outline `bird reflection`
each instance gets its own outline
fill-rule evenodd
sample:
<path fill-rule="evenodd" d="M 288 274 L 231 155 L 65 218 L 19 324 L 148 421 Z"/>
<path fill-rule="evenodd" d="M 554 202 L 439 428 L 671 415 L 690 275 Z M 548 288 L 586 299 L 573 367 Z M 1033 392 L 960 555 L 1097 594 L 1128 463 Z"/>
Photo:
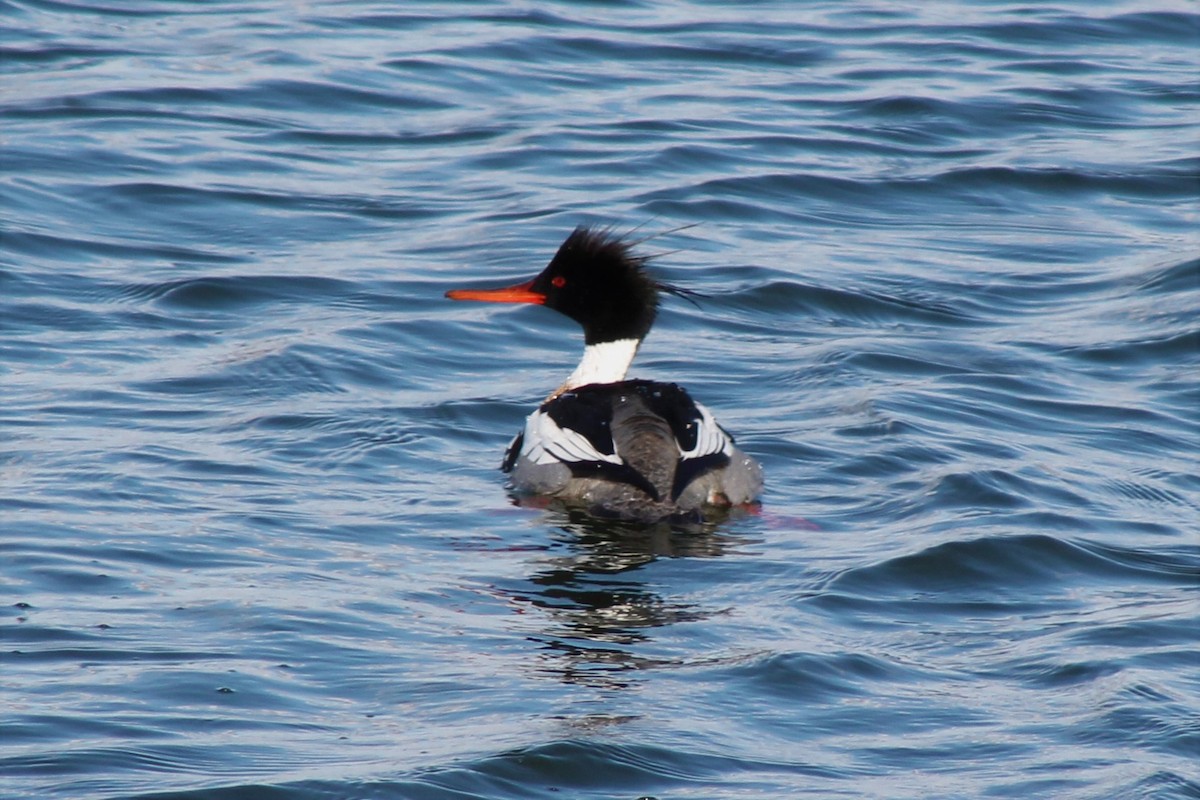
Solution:
<path fill-rule="evenodd" d="M 542 646 L 539 669 L 566 682 L 612 688 L 626 687 L 636 678 L 636 670 L 672 665 L 675 660 L 639 652 L 652 638 L 653 629 L 672 624 L 703 619 L 721 611 L 666 597 L 645 587 L 642 568 L 660 558 L 714 558 L 749 542 L 743 537 L 734 537 L 719 531 L 717 523 L 659 524 L 651 525 L 599 519 L 577 510 L 561 509 L 546 512 L 560 532 L 557 553 L 540 558 L 525 590 L 507 589 L 512 598 L 542 610 L 537 631 L 528 637 Z"/>

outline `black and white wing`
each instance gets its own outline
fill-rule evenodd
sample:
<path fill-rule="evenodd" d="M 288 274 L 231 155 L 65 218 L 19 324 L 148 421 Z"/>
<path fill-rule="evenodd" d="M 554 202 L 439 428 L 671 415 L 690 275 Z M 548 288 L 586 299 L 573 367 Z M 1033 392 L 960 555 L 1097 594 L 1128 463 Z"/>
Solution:
<path fill-rule="evenodd" d="M 715 420 L 710 411 L 700 403 L 691 403 L 692 413 L 684 424 L 682 434 L 677 433 L 676 438 L 680 446 L 680 456 L 672 489 L 672 499 L 677 499 L 692 481 L 711 470 L 723 468 L 730 463 L 734 450 L 734 439 Z"/>
<path fill-rule="evenodd" d="M 636 400 L 670 427 L 676 449 L 662 456 L 674 462 L 674 479 L 670 488 L 670 500 L 674 501 L 692 481 L 704 473 L 728 464 L 734 450 L 733 440 L 717 423 L 708 409 L 696 403 L 678 386 L 647 381 L 626 381 L 616 384 L 586 386 L 551 399 L 529 417 L 524 430 L 511 443 L 502 468 L 509 473 L 521 458 L 535 465 L 563 464 L 574 477 L 589 477 L 631 484 L 641 489 L 656 500 L 666 499 L 645 475 L 627 463 L 620 453 L 612 432 L 614 409 L 620 404 Z"/>

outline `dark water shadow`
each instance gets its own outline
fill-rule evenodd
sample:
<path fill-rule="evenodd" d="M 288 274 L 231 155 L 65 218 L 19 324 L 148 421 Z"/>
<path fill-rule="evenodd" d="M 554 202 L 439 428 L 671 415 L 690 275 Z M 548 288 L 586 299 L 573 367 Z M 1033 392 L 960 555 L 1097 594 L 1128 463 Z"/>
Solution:
<path fill-rule="evenodd" d="M 698 621 L 722 612 L 721 608 L 708 608 L 665 592 L 662 583 L 655 581 L 653 565 L 663 559 L 718 557 L 754 541 L 722 531 L 720 522 L 649 524 L 601 519 L 573 509 L 547 510 L 547 522 L 557 528 L 557 544 L 550 553 L 530 565 L 536 567 L 523 586 L 497 587 L 514 600 L 540 610 L 537 628 L 526 637 L 540 648 L 534 671 L 571 683 L 608 688 L 624 688 L 635 682 L 637 670 L 678 665 L 678 660 L 667 655 L 655 643 L 654 630 L 679 623 Z"/>

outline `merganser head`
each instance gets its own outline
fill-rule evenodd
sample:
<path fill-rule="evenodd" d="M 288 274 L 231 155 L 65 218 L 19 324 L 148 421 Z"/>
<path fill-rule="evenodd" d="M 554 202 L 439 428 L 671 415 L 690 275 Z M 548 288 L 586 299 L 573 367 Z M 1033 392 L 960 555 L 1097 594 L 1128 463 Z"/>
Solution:
<path fill-rule="evenodd" d="M 450 299 L 540 304 L 560 312 L 582 325 L 587 345 L 626 340 L 640 341 L 647 334 L 655 319 L 660 289 L 666 288 L 649 277 L 643 270 L 648 258 L 633 254 L 631 243 L 608 231 L 599 231 L 580 226 L 568 236 L 544 270 L 531 280 L 506 288 L 490 290 L 452 290 L 445 293 Z"/>

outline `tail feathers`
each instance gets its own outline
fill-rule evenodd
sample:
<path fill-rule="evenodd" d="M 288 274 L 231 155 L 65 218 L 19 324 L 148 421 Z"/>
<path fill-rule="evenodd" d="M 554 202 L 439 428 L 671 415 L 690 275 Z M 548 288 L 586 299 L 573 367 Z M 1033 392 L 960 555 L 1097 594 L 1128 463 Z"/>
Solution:
<path fill-rule="evenodd" d="M 679 452 L 674 435 L 668 423 L 661 417 L 651 412 L 638 395 L 632 395 L 614 408 L 611 424 L 611 432 L 616 451 L 627 465 L 641 475 L 649 485 L 653 486 L 657 495 L 654 499 L 673 499 L 675 476 L 679 458 Z"/>

